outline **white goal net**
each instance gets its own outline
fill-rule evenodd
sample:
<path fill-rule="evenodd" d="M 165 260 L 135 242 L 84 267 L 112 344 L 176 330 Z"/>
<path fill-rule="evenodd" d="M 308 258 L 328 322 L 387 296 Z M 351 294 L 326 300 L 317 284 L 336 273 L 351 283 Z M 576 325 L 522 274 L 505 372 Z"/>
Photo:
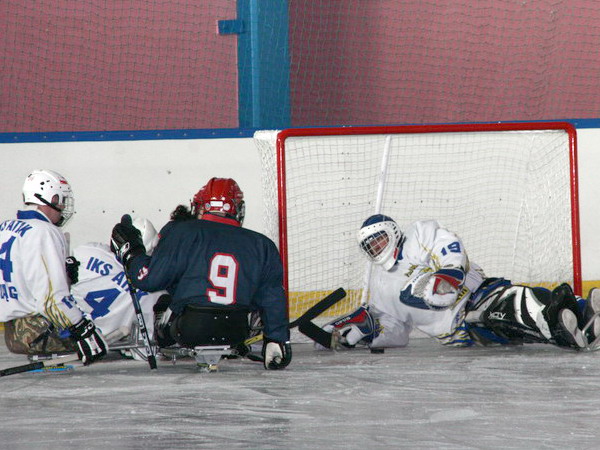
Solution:
<path fill-rule="evenodd" d="M 435 219 L 461 236 L 471 260 L 481 266 L 488 276 L 501 276 L 516 282 L 550 287 L 564 281 L 572 283 L 577 291 L 581 286 L 577 194 L 576 138 L 574 129 L 566 123 L 522 123 L 514 124 L 294 129 L 281 131 L 257 131 L 254 137 L 261 155 L 264 197 L 266 203 L 265 232 L 279 247 L 284 265 L 291 317 L 296 317 L 329 292 L 341 286 L 349 293 L 347 300 L 331 311 L 330 316 L 344 313 L 360 304 L 368 264 L 359 252 L 356 235 L 361 224 L 368 216 L 379 212 L 393 217 L 402 229 L 415 220 Z"/>

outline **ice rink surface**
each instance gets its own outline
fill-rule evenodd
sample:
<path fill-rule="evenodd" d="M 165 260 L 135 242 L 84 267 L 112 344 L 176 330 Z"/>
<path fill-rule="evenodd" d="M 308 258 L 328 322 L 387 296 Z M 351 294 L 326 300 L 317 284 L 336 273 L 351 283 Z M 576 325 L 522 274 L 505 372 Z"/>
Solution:
<path fill-rule="evenodd" d="M 308 343 L 293 344 L 294 361 L 285 371 L 265 371 L 261 364 L 245 360 L 223 360 L 218 373 L 198 373 L 193 359 L 178 360 L 176 365 L 160 360 L 158 369 L 151 372 L 146 363 L 121 359 L 113 353 L 103 362 L 59 374 L 29 373 L 0 377 L 0 449 L 183 449 L 206 448 L 285 449 L 382 448 L 447 449 L 600 449 L 600 353 L 577 353 L 543 345 L 502 348 L 445 348 L 430 339 L 416 338 L 404 349 L 387 349 L 385 354 L 371 354 L 367 349 L 339 352 L 317 351 Z M 12 355 L 0 344 L 0 369 L 27 362 L 23 356 Z"/>

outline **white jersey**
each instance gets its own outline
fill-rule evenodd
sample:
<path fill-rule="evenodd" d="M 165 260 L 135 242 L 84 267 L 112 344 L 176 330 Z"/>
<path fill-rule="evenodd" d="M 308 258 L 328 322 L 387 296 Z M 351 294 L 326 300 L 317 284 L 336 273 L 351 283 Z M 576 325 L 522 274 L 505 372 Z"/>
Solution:
<path fill-rule="evenodd" d="M 469 338 L 464 329 L 464 309 L 470 294 L 483 282 L 484 275 L 476 265 L 470 265 L 461 240 L 457 235 L 442 227 L 436 220 L 414 222 L 406 231 L 404 243 L 396 264 L 390 271 L 386 271 L 380 266 L 375 266 L 370 284 L 371 296 L 370 303 L 371 311 L 379 320 L 382 327 L 380 334 L 373 340 L 372 347 L 382 347 L 403 346 L 407 344 L 411 330 L 415 328 L 428 335 L 439 339 L 441 343 L 452 345 L 464 345 Z M 424 300 L 411 295 L 411 283 L 424 274 L 437 271 L 443 268 L 453 268 L 462 270 L 466 275 L 466 279 L 453 304 L 445 309 L 431 309 Z"/>
<path fill-rule="evenodd" d="M 129 333 L 133 324 L 137 321 L 124 270 L 107 245 L 100 243 L 89 243 L 76 247 L 73 251 L 73 256 L 80 262 L 78 282 L 70 288 L 78 304 L 93 320 L 95 324 L 110 343 Z M 165 291 L 150 293 L 139 291 L 137 293 L 141 305 L 146 327 L 151 337 L 153 333 L 153 307 L 158 299 Z"/>
<path fill-rule="evenodd" d="M 7 220 L 0 224 L 0 323 L 35 314 L 40 314 L 47 318 L 59 329 L 65 329 L 81 320 L 83 314 L 75 305 L 70 293 L 65 266 L 67 251 L 66 239 L 62 231 L 49 220 L 44 214 L 37 210 L 26 210 L 17 212 L 17 219 Z"/>

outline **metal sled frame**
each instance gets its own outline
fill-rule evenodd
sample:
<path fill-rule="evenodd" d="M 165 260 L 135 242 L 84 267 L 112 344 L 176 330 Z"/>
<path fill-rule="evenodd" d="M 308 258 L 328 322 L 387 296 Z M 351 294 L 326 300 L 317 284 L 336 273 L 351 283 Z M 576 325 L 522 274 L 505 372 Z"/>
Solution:
<path fill-rule="evenodd" d="M 218 363 L 223 357 L 237 354 L 235 349 L 228 345 L 219 345 L 215 346 L 197 346 L 193 348 L 164 348 L 160 349 L 160 353 L 171 359 L 172 363 L 175 364 L 178 357 L 194 357 L 199 369 L 204 372 L 213 372 L 218 371 Z"/>

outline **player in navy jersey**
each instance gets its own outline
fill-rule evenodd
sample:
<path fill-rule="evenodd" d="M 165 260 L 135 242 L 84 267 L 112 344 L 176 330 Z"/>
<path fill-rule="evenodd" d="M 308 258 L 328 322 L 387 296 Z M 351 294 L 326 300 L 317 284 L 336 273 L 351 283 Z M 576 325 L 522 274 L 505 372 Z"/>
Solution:
<path fill-rule="evenodd" d="M 263 352 L 265 369 L 280 369 L 286 367 L 291 360 L 287 308 L 282 282 L 283 270 L 278 251 L 274 243 L 264 235 L 241 227 L 245 214 L 243 193 L 233 179 L 213 178 L 195 195 L 190 214 L 176 213 L 160 232 L 160 240 L 152 256 L 146 255 L 138 231 L 132 226 L 130 216 L 125 215 L 113 230 L 111 247 L 123 264 L 134 285 L 138 288 L 149 292 L 165 289 L 172 296 L 172 301 L 162 313 L 160 304 L 156 310 L 160 318 L 155 331 L 161 348 L 173 343 L 186 347 L 226 343 L 232 345 L 240 344 L 248 335 L 248 313 L 255 311 L 259 313 L 264 326 Z M 222 318 L 216 321 L 205 319 L 216 315 Z"/>

